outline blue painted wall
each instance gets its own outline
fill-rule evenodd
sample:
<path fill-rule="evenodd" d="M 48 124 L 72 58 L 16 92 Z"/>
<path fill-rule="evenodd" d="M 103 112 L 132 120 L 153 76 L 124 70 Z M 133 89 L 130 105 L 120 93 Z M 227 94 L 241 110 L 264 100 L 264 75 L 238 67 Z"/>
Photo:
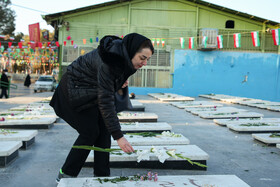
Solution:
<path fill-rule="evenodd" d="M 130 87 L 130 92 L 133 92 L 137 94 L 144 94 L 156 92 L 169 92 L 189 96 L 197 96 L 200 94 L 216 93 L 217 94 L 224 94 L 254 98 L 275 101 L 280 101 L 279 68 L 279 61 L 280 55 L 272 53 L 225 52 L 219 51 L 207 51 L 185 50 L 175 50 L 174 59 L 174 73 L 173 88 L 166 89 L 154 88 L 142 88 Z"/>

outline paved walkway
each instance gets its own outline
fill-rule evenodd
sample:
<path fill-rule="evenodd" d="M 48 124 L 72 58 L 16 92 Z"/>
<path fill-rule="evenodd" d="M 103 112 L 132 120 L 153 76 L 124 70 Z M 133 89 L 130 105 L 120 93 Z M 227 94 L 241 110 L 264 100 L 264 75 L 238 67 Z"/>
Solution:
<path fill-rule="evenodd" d="M 159 115 L 159 122 L 167 122 L 172 125 L 173 132 L 181 133 L 189 139 L 191 143 L 196 145 L 209 154 L 210 158 L 207 163 L 208 167 L 207 171 L 168 170 L 152 170 L 160 175 L 207 175 L 232 174 L 236 175 L 252 187 L 279 187 L 280 181 L 279 175 L 280 173 L 280 150 L 272 146 L 267 146 L 258 142 L 254 141 L 250 134 L 241 134 L 231 131 L 226 128 L 214 124 L 212 120 L 205 120 L 165 103 L 162 103 L 146 95 L 140 95 L 137 99 L 144 103 L 147 112 L 153 112 Z M 22 186 L 34 187 L 43 186 L 49 187 L 56 186 L 55 179 L 59 169 L 62 165 L 71 147 L 77 136 L 75 131 L 62 121 L 62 122 L 55 124 L 53 128 L 46 130 L 40 130 L 36 138 L 34 145 L 27 150 L 20 150 L 18 158 L 6 168 L 0 168 L 0 186 L 9 186 L 13 187 Z M 47 96 L 52 96 L 51 92 L 44 92 L 21 97 L 17 97 L 4 100 L 0 100 L 0 111 L 9 108 L 25 103 L 29 103 Z M 124 169 L 111 169 L 112 176 L 141 174 L 147 173 L 147 169 Z M 237 105 L 229 105 L 239 108 L 247 109 L 251 111 L 263 113 L 265 117 L 276 117 L 280 118 L 280 113 Z M 83 168 L 79 177 L 89 177 L 93 176 L 92 168 Z M 201 98 L 195 98 L 198 100 L 208 100 Z"/>

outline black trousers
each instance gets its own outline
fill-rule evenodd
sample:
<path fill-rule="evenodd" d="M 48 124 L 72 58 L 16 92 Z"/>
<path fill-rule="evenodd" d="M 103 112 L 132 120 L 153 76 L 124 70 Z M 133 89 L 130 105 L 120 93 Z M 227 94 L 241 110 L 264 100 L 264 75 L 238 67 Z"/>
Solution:
<path fill-rule="evenodd" d="M 79 135 L 74 144 L 75 145 L 85 145 L 98 147 L 105 148 L 111 148 L 111 135 L 107 130 L 105 126 L 104 122 L 100 113 L 98 107 L 93 107 L 85 110 L 81 112 L 77 112 L 72 109 L 66 101 L 62 94 L 62 90 L 58 87 L 55 92 L 52 99 L 51 104 L 54 108 L 58 116 L 59 116 L 63 119 L 70 125 L 78 131 Z M 62 171 L 66 174 L 72 176 L 77 176 L 82 168 L 88 156 L 90 151 L 88 150 L 72 148 L 70 151 L 62 168 Z M 109 159 L 109 153 L 94 151 L 94 176 L 110 176 Z"/>
<path fill-rule="evenodd" d="M 4 95 L 7 99 L 8 98 L 7 89 L 8 88 L 0 88 L 2 89 L 0 97 L 1 99 Z"/>

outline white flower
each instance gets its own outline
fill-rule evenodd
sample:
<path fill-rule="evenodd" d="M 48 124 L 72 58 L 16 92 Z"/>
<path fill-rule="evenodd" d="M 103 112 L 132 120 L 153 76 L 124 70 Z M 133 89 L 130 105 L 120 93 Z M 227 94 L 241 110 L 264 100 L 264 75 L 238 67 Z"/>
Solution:
<path fill-rule="evenodd" d="M 172 133 L 168 131 L 163 131 L 161 135 L 167 137 L 181 137 L 181 134 L 176 134 L 172 132 Z"/>
<path fill-rule="evenodd" d="M 149 158 L 150 150 L 138 150 L 136 154 L 137 154 L 137 160 L 138 164 L 141 160 L 149 160 L 150 156 Z"/>
<path fill-rule="evenodd" d="M 166 159 L 168 159 L 170 157 L 166 152 L 165 150 L 159 150 L 155 152 L 155 154 L 158 158 L 161 163 L 164 163 Z"/>
<path fill-rule="evenodd" d="M 154 153 L 158 151 L 157 150 L 153 145 L 150 150 L 150 152 Z"/>
<path fill-rule="evenodd" d="M 177 159 L 179 157 L 176 156 L 175 149 L 170 150 L 166 151 L 168 153 L 174 158 Z"/>

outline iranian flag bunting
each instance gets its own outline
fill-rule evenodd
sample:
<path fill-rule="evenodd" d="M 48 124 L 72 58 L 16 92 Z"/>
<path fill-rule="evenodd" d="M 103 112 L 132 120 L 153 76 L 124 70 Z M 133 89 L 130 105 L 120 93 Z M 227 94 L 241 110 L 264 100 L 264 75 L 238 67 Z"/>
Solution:
<path fill-rule="evenodd" d="M 160 43 L 160 39 L 157 39 L 157 45 L 158 47 Z"/>
<path fill-rule="evenodd" d="M 189 49 L 193 49 L 194 47 L 194 37 L 190 37 L 189 40 Z"/>
<path fill-rule="evenodd" d="M 280 29 L 273 29 L 272 32 L 273 39 L 274 43 L 274 45 L 280 45 Z"/>
<path fill-rule="evenodd" d="M 241 47 L 241 34 L 239 33 L 237 33 L 233 35 L 234 37 L 234 48 L 238 48 Z"/>
<path fill-rule="evenodd" d="M 185 49 L 183 48 L 185 48 L 185 40 L 182 36 L 180 39 L 181 48 Z"/>
<path fill-rule="evenodd" d="M 202 44 L 204 47 L 205 49 L 207 47 L 207 43 L 208 37 L 207 36 L 203 36 L 202 40 Z"/>
<path fill-rule="evenodd" d="M 223 36 L 222 35 L 218 35 L 217 38 L 218 47 L 219 49 L 223 48 Z"/>
<path fill-rule="evenodd" d="M 253 31 L 255 32 L 251 32 L 251 34 L 254 48 L 255 47 L 259 47 L 260 46 L 259 33 L 258 31 Z"/>
<path fill-rule="evenodd" d="M 166 46 L 165 45 L 165 39 L 161 39 L 162 47 Z"/>

